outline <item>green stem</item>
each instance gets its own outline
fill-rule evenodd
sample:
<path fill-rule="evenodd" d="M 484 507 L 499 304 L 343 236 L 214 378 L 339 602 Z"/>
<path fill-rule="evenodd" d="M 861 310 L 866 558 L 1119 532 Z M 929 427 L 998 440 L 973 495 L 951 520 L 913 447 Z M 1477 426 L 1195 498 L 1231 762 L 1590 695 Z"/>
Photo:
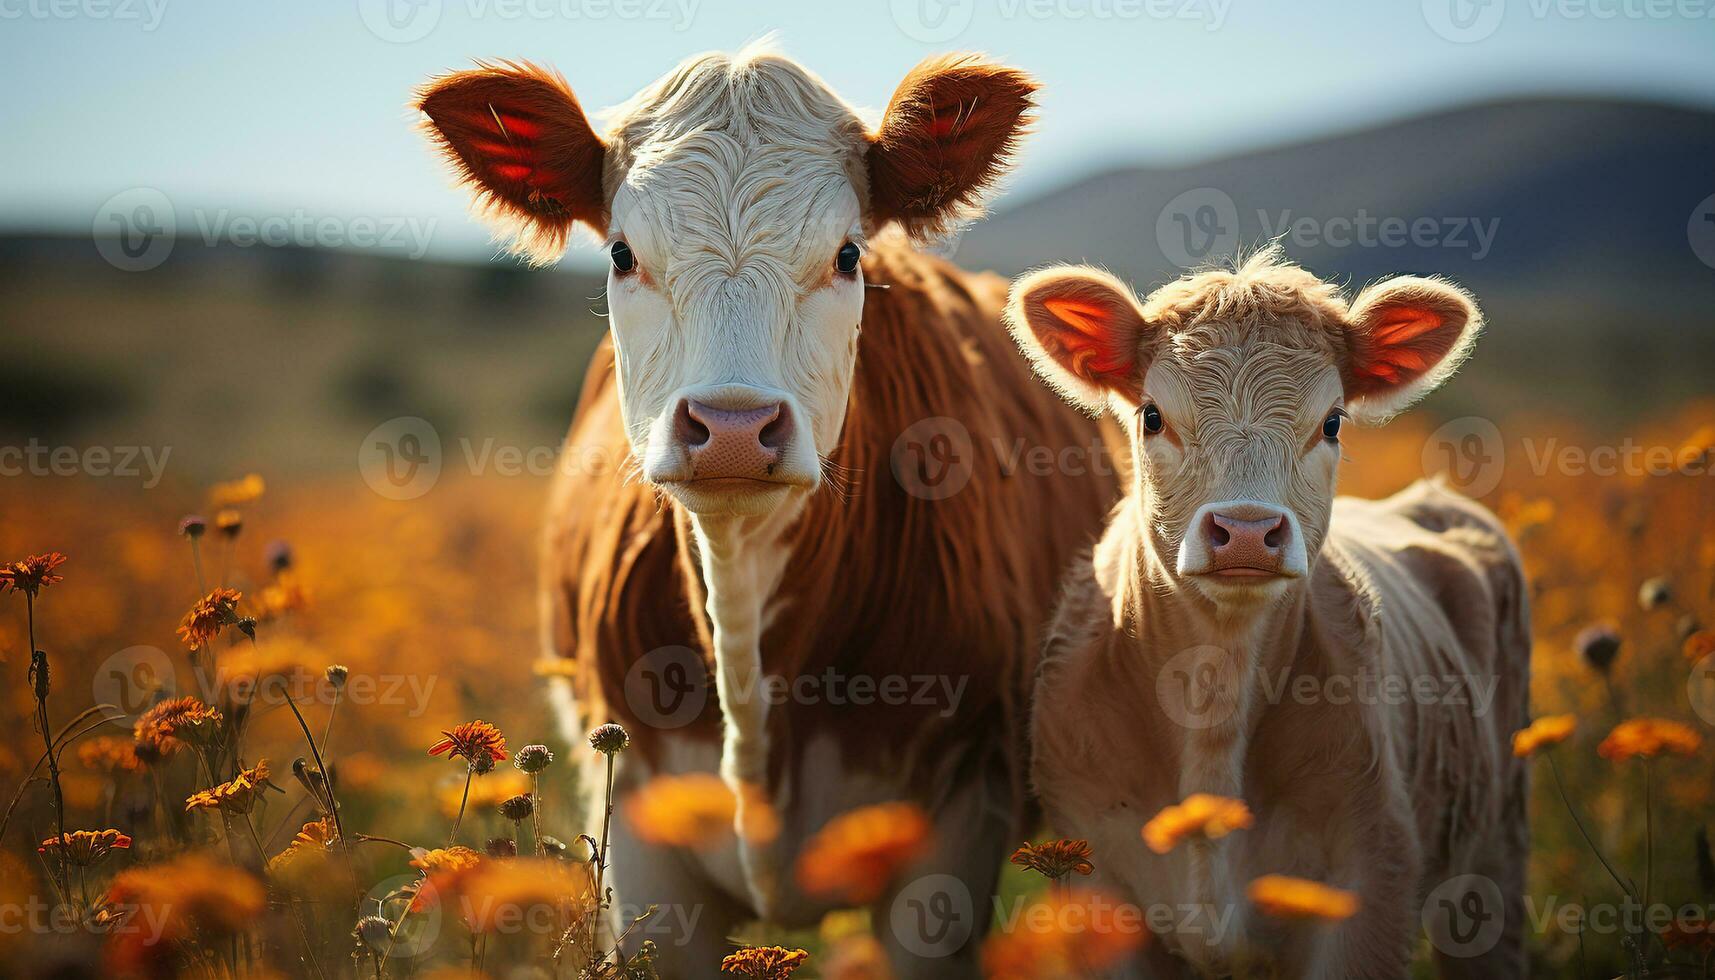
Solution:
<path fill-rule="evenodd" d="M 448 839 L 449 846 L 455 843 L 462 821 L 468 801 L 469 791 L 474 774 L 474 770 L 467 765 L 467 777 L 465 782 L 459 810 Z"/>
<path fill-rule="evenodd" d="M 1617 872 L 1605 857 L 1588 832 L 1566 793 L 1554 758 L 1553 749 L 1545 752 L 1557 791 L 1580 834 L 1610 876 L 1626 895 L 1636 900 L 1637 897 L 1633 889 Z"/>
<path fill-rule="evenodd" d="M 606 753 L 605 810 L 602 829 L 601 846 L 597 870 L 596 895 L 599 908 L 605 908 L 607 903 L 606 894 L 604 889 L 605 873 L 609 862 L 610 830 L 614 806 L 614 782 L 615 766 L 613 753 Z"/>

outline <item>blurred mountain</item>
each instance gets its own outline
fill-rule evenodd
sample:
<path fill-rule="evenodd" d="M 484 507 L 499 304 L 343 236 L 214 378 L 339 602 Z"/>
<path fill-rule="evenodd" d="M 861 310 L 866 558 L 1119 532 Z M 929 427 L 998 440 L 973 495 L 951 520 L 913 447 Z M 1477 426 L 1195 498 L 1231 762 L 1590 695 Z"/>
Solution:
<path fill-rule="evenodd" d="M 1465 392 L 1474 401 L 1510 395 L 1573 407 L 1599 400 L 1631 408 L 1713 390 L 1708 368 L 1715 363 L 1715 270 L 1701 262 L 1691 243 L 1694 210 L 1715 191 L 1715 113 L 1634 102 L 1533 98 L 1465 107 L 1333 137 L 1169 169 L 1134 168 L 1109 171 L 1031 200 L 1012 203 L 969 230 L 958 247 L 960 264 L 1013 273 L 1054 261 L 1086 261 L 1106 267 L 1146 292 L 1195 264 L 1281 237 L 1289 256 L 1318 274 L 1360 285 L 1397 273 L 1443 274 L 1471 288 L 1485 308 L 1490 328 L 1469 371 L 1485 389 Z M 1715 262 L 1715 224 L 1704 222 L 1703 252 Z"/>
<path fill-rule="evenodd" d="M 1282 236 L 1288 254 L 1317 273 L 1359 285 L 1395 273 L 1445 274 L 1471 288 L 1485 308 L 1490 328 L 1464 375 L 1425 406 L 1432 415 L 1510 414 L 1524 408 L 1573 413 L 1597 429 L 1621 432 L 1638 418 L 1715 390 L 1715 269 L 1701 262 L 1690 237 L 1715 262 L 1715 222 L 1692 221 L 1715 187 L 1715 113 L 1637 103 L 1543 98 L 1466 107 L 1352 133 L 1175 168 L 1110 170 L 1035 199 L 1011 201 L 966 233 L 955 256 L 961 265 L 1013 273 L 1052 261 L 1094 261 L 1147 290 L 1201 261 Z M 225 477 L 234 466 L 348 471 L 366 431 L 397 416 L 422 416 L 474 457 L 495 445 L 551 450 L 565 430 L 589 353 L 604 331 L 601 270 L 586 262 L 538 272 L 503 257 L 477 264 L 416 261 L 370 252 L 212 243 L 182 234 L 163 263 L 145 272 L 125 272 L 106 261 L 90 236 L 0 236 L 0 444 L 30 439 L 174 446 L 175 472 Z"/>

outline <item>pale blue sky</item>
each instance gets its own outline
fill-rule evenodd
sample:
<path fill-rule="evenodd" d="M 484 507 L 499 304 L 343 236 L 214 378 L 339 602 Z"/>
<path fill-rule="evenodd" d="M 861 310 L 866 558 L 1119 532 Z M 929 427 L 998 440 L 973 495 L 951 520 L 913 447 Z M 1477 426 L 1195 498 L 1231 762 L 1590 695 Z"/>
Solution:
<path fill-rule="evenodd" d="M 131 187 L 165 191 L 185 225 L 187 212 L 323 217 L 433 220 L 430 255 L 464 258 L 493 252 L 411 127 L 406 97 L 426 77 L 481 57 L 531 58 L 560 67 L 589 107 L 622 100 L 685 55 L 778 31 L 782 49 L 812 67 L 853 103 L 881 107 L 906 69 L 932 51 L 982 49 L 1037 73 L 1045 84 L 1039 132 L 1028 147 L 1011 192 L 1028 193 L 1123 163 L 1179 162 L 1323 133 L 1474 99 L 1537 93 L 1610 94 L 1715 106 L 1715 0 L 1454 0 L 848 0 L 276 0 L 0 0 L 0 131 L 6 134 L 0 178 L 0 231 L 46 229 L 85 233 L 104 200 Z M 1465 28 L 1447 27 L 1449 2 Z"/>

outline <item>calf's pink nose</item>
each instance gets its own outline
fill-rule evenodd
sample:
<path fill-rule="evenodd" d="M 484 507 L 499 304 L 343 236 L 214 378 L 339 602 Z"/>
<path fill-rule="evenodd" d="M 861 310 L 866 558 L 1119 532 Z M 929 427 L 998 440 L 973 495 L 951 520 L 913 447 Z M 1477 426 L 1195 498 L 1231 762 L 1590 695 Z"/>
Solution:
<path fill-rule="evenodd" d="M 1280 568 L 1284 555 L 1288 530 L 1286 518 L 1282 515 L 1272 515 L 1257 519 L 1244 519 L 1218 513 L 1210 513 L 1205 527 L 1214 571 L 1251 569 L 1272 573 Z"/>
<path fill-rule="evenodd" d="M 791 417 L 781 402 L 747 409 L 725 409 L 692 399 L 680 401 L 675 417 L 675 432 L 687 451 L 695 479 L 740 478 L 768 480 L 782 457 L 784 448 L 791 433 Z"/>

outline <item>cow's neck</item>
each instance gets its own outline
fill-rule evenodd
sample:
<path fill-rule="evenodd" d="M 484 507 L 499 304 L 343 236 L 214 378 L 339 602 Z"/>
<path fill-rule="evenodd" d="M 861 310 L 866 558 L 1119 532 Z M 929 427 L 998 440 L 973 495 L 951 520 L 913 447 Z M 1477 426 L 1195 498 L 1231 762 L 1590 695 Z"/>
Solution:
<path fill-rule="evenodd" d="M 1150 748 L 1178 761 L 1177 798 L 1203 793 L 1242 799 L 1246 797 L 1245 770 L 1253 736 L 1270 707 L 1269 686 L 1293 662 L 1304 629 L 1307 587 L 1302 578 L 1283 599 L 1240 619 L 1225 619 L 1194 587 L 1179 580 L 1172 570 L 1173 561 L 1153 523 L 1143 494 L 1133 493 L 1126 506 L 1137 508 L 1130 552 L 1121 566 L 1135 570 L 1125 594 L 1146 691 L 1137 692 L 1145 704 L 1160 704 L 1167 717 L 1152 729 L 1167 743 Z M 1199 902 L 1237 903 L 1239 883 L 1228 864 L 1232 849 L 1219 840 L 1212 846 L 1194 846 L 1189 852 L 1191 887 Z M 1174 718 L 1165 698 L 1183 698 L 1183 714 Z"/>
<path fill-rule="evenodd" d="M 802 502 L 796 500 L 764 517 L 692 517 L 716 664 L 716 684 L 722 711 L 721 777 L 736 795 L 735 828 L 742 843 L 746 836 L 747 804 L 764 796 L 768 765 L 767 700 L 764 696 L 761 645 L 769 604 L 775 594 L 792 550 L 786 533 L 803 508 Z M 740 854 L 754 907 L 765 916 L 772 911 L 777 875 L 764 857 L 741 845 Z"/>

